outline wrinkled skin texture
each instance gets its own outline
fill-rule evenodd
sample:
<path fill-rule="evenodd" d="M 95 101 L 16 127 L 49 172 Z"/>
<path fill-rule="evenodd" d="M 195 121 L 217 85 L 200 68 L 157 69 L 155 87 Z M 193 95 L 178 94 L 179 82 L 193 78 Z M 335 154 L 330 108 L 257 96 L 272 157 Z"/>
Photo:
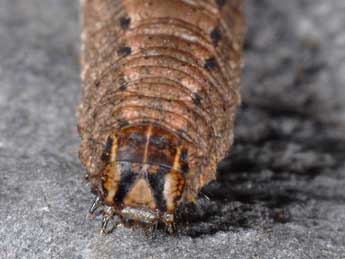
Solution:
<path fill-rule="evenodd" d="M 193 201 L 200 189 L 215 177 L 217 164 L 228 152 L 232 143 L 234 115 L 240 100 L 239 90 L 243 34 L 243 1 L 216 1 L 212 0 L 194 1 L 173 0 L 169 1 L 152 0 L 148 1 L 132 0 L 126 1 L 96 0 L 83 0 L 82 5 L 83 28 L 82 37 L 82 78 L 84 87 L 82 100 L 78 112 L 78 126 L 82 141 L 80 149 L 80 159 L 87 170 L 92 190 L 119 214 L 124 207 L 136 207 L 162 212 L 162 205 L 172 215 L 180 202 Z M 148 167 L 140 171 L 139 181 L 127 187 L 122 199 L 117 198 L 118 193 L 127 171 L 114 173 L 115 167 L 123 160 L 118 152 L 133 144 L 126 141 L 111 152 L 112 160 L 103 159 L 106 152 L 106 143 L 110 135 L 117 139 L 118 133 L 125 129 L 132 129 L 143 136 L 148 136 L 146 140 L 150 148 L 141 147 L 141 156 L 136 153 L 125 158 L 127 162 L 160 166 L 145 159 L 159 156 L 162 152 L 152 153 L 155 145 L 147 131 L 147 125 L 161 131 L 161 137 L 173 136 L 171 141 L 179 145 L 162 147 L 164 151 L 175 155 L 165 164 L 175 173 L 168 177 L 170 171 L 163 174 L 165 186 L 169 185 L 171 194 L 166 195 L 168 189 L 161 188 L 165 193 L 162 201 L 157 201 L 153 184 L 148 181 Z M 185 150 L 188 168 L 188 172 L 179 171 L 180 164 L 173 163 L 182 159 L 176 150 Z M 111 169 L 113 173 L 109 174 L 109 163 L 114 165 Z M 136 173 L 137 166 L 130 174 Z"/>

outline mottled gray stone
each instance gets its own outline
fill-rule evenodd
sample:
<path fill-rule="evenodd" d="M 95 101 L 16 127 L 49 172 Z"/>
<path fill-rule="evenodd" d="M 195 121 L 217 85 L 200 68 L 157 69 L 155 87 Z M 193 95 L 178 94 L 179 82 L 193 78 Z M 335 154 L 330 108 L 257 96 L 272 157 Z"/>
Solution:
<path fill-rule="evenodd" d="M 203 189 L 195 207 L 187 206 L 181 210 L 180 230 L 176 238 L 158 232 L 152 239 L 141 232 L 120 228 L 107 237 L 99 235 L 100 219 L 88 221 L 85 217 L 93 196 L 82 180 L 84 172 L 78 160 L 78 136 L 76 128 L 75 110 L 80 94 L 79 65 L 79 34 L 78 1 L 66 0 L 1 0 L 0 5 L 0 220 L 0 258 L 285 258 L 345 258 L 345 85 L 345 2 L 341 0 L 324 1 L 320 0 L 278 0 L 247 1 L 248 34 L 245 46 L 246 54 L 243 89 L 243 104 L 238 116 L 235 144 L 231 156 L 220 165 L 218 180 Z"/>

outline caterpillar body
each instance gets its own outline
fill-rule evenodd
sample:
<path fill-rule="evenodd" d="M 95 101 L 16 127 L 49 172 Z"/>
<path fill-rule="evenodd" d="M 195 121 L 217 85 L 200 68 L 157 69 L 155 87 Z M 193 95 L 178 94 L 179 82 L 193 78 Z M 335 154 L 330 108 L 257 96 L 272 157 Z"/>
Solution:
<path fill-rule="evenodd" d="M 202 186 L 215 178 L 217 164 L 225 155 L 232 144 L 233 134 L 234 115 L 240 100 L 239 88 L 242 57 L 242 48 L 244 29 L 243 0 L 83 0 L 82 5 L 83 30 L 82 35 L 82 67 L 83 95 L 78 111 L 78 129 L 81 137 L 80 160 L 86 169 L 92 190 L 98 197 L 92 207 L 91 213 L 100 205 L 108 207 L 105 211 L 102 230 L 105 231 L 108 220 L 114 216 L 129 224 L 145 224 L 151 225 L 163 223 L 171 230 L 174 224 L 174 214 L 177 208 L 182 202 L 194 200 Z"/>

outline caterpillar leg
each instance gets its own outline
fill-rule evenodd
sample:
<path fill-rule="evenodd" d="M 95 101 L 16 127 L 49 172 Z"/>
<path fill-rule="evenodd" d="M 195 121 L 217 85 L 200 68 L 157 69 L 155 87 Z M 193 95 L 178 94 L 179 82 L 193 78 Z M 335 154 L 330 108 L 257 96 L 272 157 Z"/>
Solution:
<path fill-rule="evenodd" d="M 171 224 L 167 224 L 165 227 L 165 231 L 170 235 L 175 236 L 177 231 L 176 224 L 174 223 L 170 223 Z"/>
<path fill-rule="evenodd" d="M 87 215 L 87 219 L 94 219 L 95 217 L 95 213 L 97 209 L 101 206 L 102 206 L 102 203 L 100 197 L 97 196 L 91 206 Z"/>
<path fill-rule="evenodd" d="M 110 221 L 113 220 L 114 215 L 114 211 L 112 207 L 108 207 L 103 213 L 103 215 L 101 231 L 100 233 L 104 235 L 107 234 L 111 233 L 119 224 L 119 222 L 117 221 L 113 222 L 112 226 L 110 227 L 108 227 Z"/>

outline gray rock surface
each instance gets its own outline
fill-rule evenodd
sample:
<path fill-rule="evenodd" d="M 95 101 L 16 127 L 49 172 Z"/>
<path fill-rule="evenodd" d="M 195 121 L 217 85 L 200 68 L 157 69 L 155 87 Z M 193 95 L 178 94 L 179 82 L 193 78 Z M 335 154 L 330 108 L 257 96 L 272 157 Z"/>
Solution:
<path fill-rule="evenodd" d="M 78 1 L 64 0 L 1 0 L 0 5 L 0 258 L 345 258 L 345 85 L 345 2 L 341 0 L 324 1 L 320 0 L 278 0 L 247 1 L 248 31 L 243 90 L 243 104 L 238 116 L 235 145 L 231 156 L 220 165 L 218 179 L 203 190 L 195 207 L 187 206 L 181 211 L 180 230 L 176 238 L 159 233 L 149 239 L 143 232 L 120 228 L 109 236 L 99 235 L 100 220 L 86 220 L 85 216 L 93 197 L 88 188 L 81 180 L 84 172 L 77 158 L 79 140 L 76 129 L 75 109 L 80 93 L 79 68 L 79 38 Z"/>

